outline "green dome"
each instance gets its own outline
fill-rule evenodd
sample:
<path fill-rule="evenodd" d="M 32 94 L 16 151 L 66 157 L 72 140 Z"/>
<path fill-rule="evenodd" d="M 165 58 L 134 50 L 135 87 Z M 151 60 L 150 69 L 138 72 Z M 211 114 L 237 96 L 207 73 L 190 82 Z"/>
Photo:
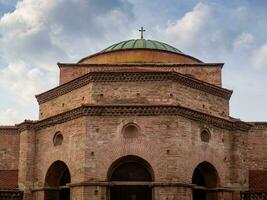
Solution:
<path fill-rule="evenodd" d="M 105 49 L 100 52 L 101 53 L 109 52 L 118 50 L 137 49 L 150 49 L 166 51 L 172 52 L 180 54 L 184 54 L 179 50 L 167 44 L 157 41 L 153 40 L 139 39 L 131 39 L 133 40 L 124 41 L 112 45 Z"/>

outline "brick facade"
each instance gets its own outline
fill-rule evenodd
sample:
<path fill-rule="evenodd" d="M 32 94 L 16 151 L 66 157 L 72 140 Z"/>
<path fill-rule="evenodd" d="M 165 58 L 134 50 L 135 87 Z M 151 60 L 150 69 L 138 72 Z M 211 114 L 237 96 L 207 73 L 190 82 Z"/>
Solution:
<path fill-rule="evenodd" d="M 3 189 L 14 189 L 18 188 L 18 167 L 19 151 L 20 137 L 18 131 L 18 129 L 14 126 L 0 126 L 0 190 Z"/>
<path fill-rule="evenodd" d="M 223 64 L 219 63 L 208 63 L 186 64 L 168 64 L 164 63 L 160 64 L 154 63 L 156 64 L 143 64 L 141 65 L 136 63 L 136 64 L 131 63 L 127 64 L 66 64 L 58 63 L 60 71 L 60 85 L 61 85 L 74 79 L 86 74 L 90 72 L 111 72 L 118 71 L 116 72 L 125 71 L 130 71 L 134 72 L 139 71 L 162 71 L 164 72 L 169 71 L 173 71 L 192 76 L 198 79 L 221 87 L 222 83 L 221 76 L 221 71 Z"/>
<path fill-rule="evenodd" d="M 249 186 L 250 190 L 257 191 L 266 191 L 267 189 L 267 170 L 250 170 L 249 173 Z"/>
<path fill-rule="evenodd" d="M 58 199 L 59 191 L 70 191 L 70 199 L 84 200 L 91 199 L 101 200 L 110 199 L 110 192 L 112 187 L 147 187 L 152 193 L 152 200 L 173 199 L 196 200 L 194 194 L 200 195 L 205 194 L 208 200 L 213 199 L 237 200 L 241 191 L 251 188 L 266 188 L 266 183 L 259 179 L 267 166 L 266 150 L 267 146 L 267 123 L 248 123 L 229 117 L 229 101 L 233 91 L 221 88 L 221 70 L 222 64 L 206 64 L 189 57 L 157 52 L 156 55 L 169 60 L 160 67 L 160 63 L 132 64 L 113 63 L 118 57 L 117 51 L 114 58 L 104 55 L 103 62 L 97 58 L 98 62 L 92 63 L 96 58 L 87 57 L 77 64 L 60 64 L 60 86 L 36 96 L 39 103 L 40 119 L 36 121 L 25 121 L 18 125 L 10 127 L 0 127 L 0 143 L 2 154 L 0 165 L 0 170 L 18 170 L 18 179 L 17 184 L 20 190 L 24 191 L 24 200 L 47 200 L 51 197 Z M 149 181 L 116 182 L 110 179 L 111 175 L 121 161 L 128 162 L 135 162 L 147 169 L 153 179 Z M 160 59 L 151 57 L 153 50 L 142 59 L 158 61 Z M 139 60 L 141 54 L 135 58 L 133 52 L 124 57 L 130 61 L 134 58 Z M 200 169 L 203 175 L 196 175 Z M 176 59 L 177 64 L 171 64 Z"/>

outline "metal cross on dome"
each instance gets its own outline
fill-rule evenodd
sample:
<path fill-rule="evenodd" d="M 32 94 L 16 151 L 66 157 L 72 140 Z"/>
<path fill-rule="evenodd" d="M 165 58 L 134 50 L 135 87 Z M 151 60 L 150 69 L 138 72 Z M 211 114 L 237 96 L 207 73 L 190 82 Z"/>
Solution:
<path fill-rule="evenodd" d="M 138 31 L 141 32 L 141 39 L 143 39 L 143 32 L 147 31 L 142 27 L 140 27 L 142 28 Z"/>

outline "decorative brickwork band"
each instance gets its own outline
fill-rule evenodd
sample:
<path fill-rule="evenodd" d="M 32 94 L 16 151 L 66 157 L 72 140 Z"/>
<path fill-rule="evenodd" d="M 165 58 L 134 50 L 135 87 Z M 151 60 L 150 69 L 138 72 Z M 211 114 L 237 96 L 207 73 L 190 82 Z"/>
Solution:
<path fill-rule="evenodd" d="M 27 130 L 35 129 L 34 128 L 37 121 L 27 120 L 25 120 L 25 121 L 15 126 L 19 127 L 18 128 L 18 131 L 21 132 Z"/>
<path fill-rule="evenodd" d="M 39 104 L 43 103 L 50 100 L 67 93 L 75 89 L 79 88 L 88 84 L 91 82 L 132 82 L 136 81 L 140 82 L 145 81 L 166 81 L 170 80 L 178 82 L 189 87 L 203 91 L 226 99 L 230 99 L 232 91 L 219 87 L 197 79 L 189 77 L 180 73 L 176 72 L 89 72 L 89 73 L 57 87 L 46 92 L 38 95 L 36 95 L 37 100 Z"/>
<path fill-rule="evenodd" d="M 14 126 L 0 126 L 0 134 L 14 134 L 18 133 L 18 127 Z"/>
<path fill-rule="evenodd" d="M 26 121 L 19 125 L 18 126 L 20 132 L 28 128 L 33 128 L 37 130 L 41 129 L 58 124 L 84 116 L 156 116 L 165 115 L 169 116 L 171 115 L 175 116 L 176 115 L 188 118 L 189 119 L 206 123 L 209 123 L 217 127 L 231 130 L 235 130 L 248 131 L 252 125 L 241 121 L 234 121 L 221 118 L 200 112 L 192 110 L 191 109 L 179 106 L 167 105 L 153 105 L 149 106 L 131 105 L 110 105 L 106 106 L 92 105 L 83 105 L 80 107 L 57 115 L 40 121 Z"/>
<path fill-rule="evenodd" d="M 253 129 L 256 130 L 267 130 L 267 122 L 249 122 L 252 126 L 253 124 Z"/>

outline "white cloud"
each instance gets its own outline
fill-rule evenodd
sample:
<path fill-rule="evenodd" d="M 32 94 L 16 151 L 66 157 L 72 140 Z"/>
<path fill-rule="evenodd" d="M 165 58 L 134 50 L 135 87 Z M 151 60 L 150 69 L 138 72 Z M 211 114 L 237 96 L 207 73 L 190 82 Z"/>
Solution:
<path fill-rule="evenodd" d="M 20 0 L 14 12 L 6 13 L 0 20 L 0 80 L 1 114 L 6 113 L 12 113 L 9 108 L 15 109 L 18 116 L 30 118 L 36 115 L 37 107 L 34 95 L 55 86 L 58 73 L 56 62 L 74 62 L 87 55 L 104 48 L 108 45 L 135 36 L 139 38 L 139 34 L 136 27 L 142 25 L 147 29 L 145 36 L 150 39 L 157 39 L 173 45 L 187 53 L 209 62 L 226 62 L 224 69 L 234 76 L 240 76 L 244 69 L 249 69 L 249 55 L 253 55 L 253 64 L 259 68 L 266 66 L 266 60 L 267 44 L 260 47 L 252 54 L 253 48 L 262 41 L 258 38 L 265 38 L 266 32 L 263 27 L 257 24 L 258 19 L 250 6 L 241 3 L 236 7 L 226 3 L 204 1 L 195 5 L 191 10 L 186 11 L 193 3 L 189 1 L 179 2 L 182 6 L 174 8 L 173 4 L 160 1 L 149 2 L 139 1 L 139 7 L 136 7 L 138 1 L 131 1 L 134 5 L 125 0 Z M 242 83 L 234 82 L 236 88 L 246 89 Z M 252 80 L 257 80 L 257 75 L 248 73 Z M 240 107 L 239 100 L 234 100 L 236 107 Z M 254 116 L 250 113 L 246 115 L 251 118 L 258 115 L 255 111 Z M 244 55 L 239 52 L 246 48 Z M 176 17 L 184 12 L 183 17 Z M 258 88 L 265 87 L 259 84 Z M 241 98 L 247 98 L 243 94 Z M 243 67 L 241 71 L 237 68 Z M 233 99 L 237 99 L 234 94 Z M 251 104 L 256 100 L 251 100 Z M 154 31 L 152 27 L 156 27 Z"/>
<path fill-rule="evenodd" d="M 11 60 L 16 62 L 21 60 L 33 67 L 39 67 L 47 70 L 56 71 L 55 62 L 63 60 L 67 62 L 72 61 L 78 61 L 81 56 L 86 56 L 90 53 L 94 52 L 103 48 L 103 43 L 118 39 L 124 34 L 128 33 L 127 24 L 133 17 L 131 4 L 126 1 L 120 0 L 115 0 L 106 2 L 90 0 L 24 0 L 18 3 L 14 12 L 5 14 L 0 20 L 0 50 L 7 63 Z"/>
<path fill-rule="evenodd" d="M 219 3 L 197 3 L 193 8 L 193 9 L 187 12 L 180 18 L 168 23 L 166 29 L 157 28 L 158 38 L 163 38 L 163 40 L 178 47 L 184 52 L 195 56 L 204 61 L 206 60 L 210 62 L 222 62 L 231 57 L 234 51 L 246 50 L 247 52 L 252 50 L 255 44 L 254 33 L 248 30 L 248 24 L 244 25 L 244 21 L 253 21 L 252 16 L 246 7 L 241 7 L 224 9 Z"/>
<path fill-rule="evenodd" d="M 2 99 L 0 118 L 3 122 L 6 116 L 10 115 L 12 116 L 8 122 L 18 122 L 16 116 L 23 116 L 29 118 L 36 116 L 36 103 L 34 95 L 42 92 L 55 86 L 58 78 L 58 68 L 55 64 L 59 61 L 64 62 L 74 62 L 89 54 L 107 46 L 107 43 L 113 42 L 121 39 L 122 35 L 126 35 L 129 30 L 127 27 L 129 23 L 134 17 L 132 10 L 132 5 L 126 0 L 114 0 L 110 1 L 90 0 L 22 0 L 17 3 L 16 8 L 13 12 L 5 13 L 0 19 L 0 96 Z M 10 109 L 4 109 L 9 107 L 16 108 L 16 112 Z"/>
<path fill-rule="evenodd" d="M 23 119 L 23 115 L 22 117 L 19 112 L 13 109 L 7 108 L 9 109 L 1 110 L 0 111 L 0 125 L 13 125 L 15 123 L 19 123 Z"/>
<path fill-rule="evenodd" d="M 214 60 L 221 59 L 222 55 L 229 49 L 230 38 L 226 28 L 225 29 L 218 24 L 218 19 L 214 16 L 215 8 L 211 5 L 203 3 L 197 3 L 192 10 L 184 14 L 182 18 L 178 19 L 173 22 L 169 22 L 167 26 L 163 31 L 158 28 L 157 33 L 158 31 L 159 38 L 163 38 L 163 40 L 181 49 L 184 53 L 192 55 L 197 57 L 201 60 L 211 60 L 211 58 Z M 214 52 L 215 48 L 217 53 L 218 54 L 213 54 L 209 52 Z"/>
<path fill-rule="evenodd" d="M 14 12 L 5 14 L 1 19 L 0 23 L 0 27 L 1 33 L 5 36 L 7 40 L 15 37 L 22 38 L 29 36 L 41 30 L 45 24 L 45 15 L 54 5 L 56 1 L 50 0 L 43 1 L 35 0 L 25 0 L 23 1 L 18 3 Z"/>
<path fill-rule="evenodd" d="M 266 68 L 267 66 L 267 44 L 265 44 L 263 45 L 257 49 L 255 51 L 252 58 L 252 62 L 255 67 L 259 69 L 264 68 Z"/>
<path fill-rule="evenodd" d="M 201 35 L 199 33 L 204 30 L 207 25 L 208 22 L 211 17 L 211 10 L 210 6 L 207 5 L 202 3 L 198 3 L 193 9 L 192 11 L 188 12 L 180 19 L 173 23 L 170 22 L 167 27 L 163 32 L 164 36 L 163 37 L 167 38 L 172 41 L 177 41 L 178 44 L 183 47 L 190 47 L 195 44 L 196 40 L 197 40 L 201 39 Z"/>
<path fill-rule="evenodd" d="M 234 50 L 247 50 L 247 49 L 251 48 L 252 45 L 254 41 L 254 37 L 250 33 L 246 33 L 244 32 L 240 34 L 239 34 L 235 40 L 234 39 L 233 46 Z"/>
<path fill-rule="evenodd" d="M 18 101 L 16 102 L 22 106 L 35 102 L 34 95 L 43 91 L 55 85 L 56 75 L 47 74 L 36 67 L 31 69 L 27 68 L 25 63 L 19 62 L 21 63 L 11 63 L 5 68 L 0 71 L 0 80 L 1 88 L 4 89 L 9 90 L 14 97 Z"/>

